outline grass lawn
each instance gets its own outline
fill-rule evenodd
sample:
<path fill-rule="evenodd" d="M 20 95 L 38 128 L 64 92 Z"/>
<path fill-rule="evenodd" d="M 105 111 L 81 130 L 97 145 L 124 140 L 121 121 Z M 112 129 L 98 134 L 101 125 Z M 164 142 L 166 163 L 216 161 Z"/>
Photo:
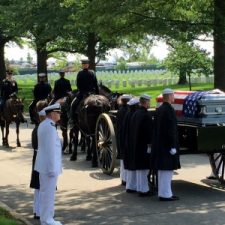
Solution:
<path fill-rule="evenodd" d="M 22 222 L 15 219 L 9 214 L 10 213 L 4 210 L 5 209 L 0 208 L 0 225 L 23 225 L 23 223 Z"/>
<path fill-rule="evenodd" d="M 112 87 L 111 90 L 115 92 L 116 91 L 122 93 L 128 93 L 137 96 L 139 96 L 144 93 L 148 94 L 152 96 L 151 105 L 151 107 L 155 107 L 156 103 L 156 98 L 162 91 L 165 87 L 166 86 L 158 86 L 152 87 L 140 86 L 142 87 L 137 86 L 134 88 L 130 87 L 132 86 L 122 87 L 122 85 L 118 88 Z M 28 107 L 31 102 L 33 98 L 32 90 L 33 88 L 33 84 L 31 83 L 24 84 L 24 83 L 18 80 L 19 92 L 20 97 L 25 98 L 24 102 L 25 106 L 25 112 L 28 112 Z M 209 83 L 199 84 L 192 84 L 192 90 L 196 91 L 199 90 L 208 90 L 213 89 L 213 84 Z M 189 86 L 187 85 L 170 85 L 169 87 L 175 90 L 189 90 Z M 76 89 L 75 85 L 72 85 L 72 89 Z"/>

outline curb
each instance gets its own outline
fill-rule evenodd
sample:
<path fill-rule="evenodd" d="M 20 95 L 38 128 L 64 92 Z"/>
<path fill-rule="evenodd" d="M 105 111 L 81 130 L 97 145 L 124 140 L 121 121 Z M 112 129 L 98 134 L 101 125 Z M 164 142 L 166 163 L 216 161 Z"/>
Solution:
<path fill-rule="evenodd" d="M 22 217 L 22 216 L 17 213 L 12 209 L 8 206 L 2 202 L 0 200 L 0 207 L 4 209 L 10 213 L 14 218 L 21 221 L 22 223 L 23 221 L 23 225 L 34 225 L 28 221 Z"/>

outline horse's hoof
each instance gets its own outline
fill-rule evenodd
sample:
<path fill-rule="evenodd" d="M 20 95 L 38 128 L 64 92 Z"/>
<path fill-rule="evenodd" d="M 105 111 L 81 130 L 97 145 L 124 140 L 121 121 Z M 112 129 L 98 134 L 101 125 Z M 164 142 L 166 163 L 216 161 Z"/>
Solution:
<path fill-rule="evenodd" d="M 91 161 L 92 159 L 92 157 L 90 156 L 86 156 L 86 161 Z"/>
<path fill-rule="evenodd" d="M 19 143 L 17 143 L 17 147 L 21 147 L 21 144 Z"/>
<path fill-rule="evenodd" d="M 92 162 L 92 168 L 94 168 L 98 167 L 98 163 L 96 162 Z"/>
<path fill-rule="evenodd" d="M 77 156 L 73 156 L 73 154 L 70 158 L 70 161 L 76 161 L 77 160 Z"/>

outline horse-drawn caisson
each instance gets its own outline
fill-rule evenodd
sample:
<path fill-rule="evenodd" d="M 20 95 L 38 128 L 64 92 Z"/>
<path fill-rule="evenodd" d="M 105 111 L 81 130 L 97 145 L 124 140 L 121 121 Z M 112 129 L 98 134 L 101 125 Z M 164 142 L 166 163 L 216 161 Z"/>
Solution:
<path fill-rule="evenodd" d="M 198 154 L 205 153 L 209 155 L 209 159 L 212 170 L 217 179 L 221 182 L 224 182 L 225 156 L 225 94 L 217 89 L 212 91 L 199 92 L 179 91 L 175 91 L 175 101 L 173 105 L 176 111 L 178 121 L 178 125 L 180 149 L 180 154 Z M 110 112 L 100 114 L 96 123 L 95 133 L 96 149 L 99 163 L 104 173 L 108 174 L 112 173 L 116 164 L 117 155 L 116 136 L 116 128 L 115 124 L 117 111 L 108 111 Z M 159 106 L 162 100 L 161 95 L 156 99 Z"/>

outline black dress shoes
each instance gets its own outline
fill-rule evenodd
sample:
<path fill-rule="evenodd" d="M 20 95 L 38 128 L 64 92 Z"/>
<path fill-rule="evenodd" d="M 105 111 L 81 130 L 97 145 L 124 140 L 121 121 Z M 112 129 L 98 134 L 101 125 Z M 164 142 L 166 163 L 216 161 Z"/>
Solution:
<path fill-rule="evenodd" d="M 159 197 L 159 201 L 174 201 L 179 200 L 179 197 L 177 196 L 173 196 L 169 198 Z"/>
<path fill-rule="evenodd" d="M 148 197 L 153 196 L 153 192 L 147 191 L 149 192 L 139 192 L 139 197 Z"/>
<path fill-rule="evenodd" d="M 35 212 L 34 214 L 34 217 L 33 218 L 37 220 L 40 220 L 40 216 L 37 216 Z"/>
<path fill-rule="evenodd" d="M 136 190 L 128 189 L 126 189 L 126 193 L 136 193 Z"/>
<path fill-rule="evenodd" d="M 213 176 L 209 175 L 211 176 L 207 176 L 206 178 L 212 180 L 217 180 L 217 177 Z"/>

